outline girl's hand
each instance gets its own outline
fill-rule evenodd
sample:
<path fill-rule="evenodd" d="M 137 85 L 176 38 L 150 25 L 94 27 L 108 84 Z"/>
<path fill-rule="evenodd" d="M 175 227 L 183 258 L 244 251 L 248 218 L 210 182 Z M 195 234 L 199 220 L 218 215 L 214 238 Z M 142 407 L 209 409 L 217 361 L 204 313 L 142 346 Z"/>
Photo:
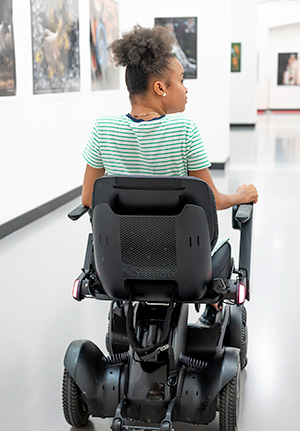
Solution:
<path fill-rule="evenodd" d="M 239 193 L 241 199 L 239 203 L 241 204 L 244 203 L 257 203 L 258 197 L 258 193 L 256 188 L 253 184 L 249 185 L 244 184 L 244 185 L 239 186 L 237 190 L 237 193 Z"/>

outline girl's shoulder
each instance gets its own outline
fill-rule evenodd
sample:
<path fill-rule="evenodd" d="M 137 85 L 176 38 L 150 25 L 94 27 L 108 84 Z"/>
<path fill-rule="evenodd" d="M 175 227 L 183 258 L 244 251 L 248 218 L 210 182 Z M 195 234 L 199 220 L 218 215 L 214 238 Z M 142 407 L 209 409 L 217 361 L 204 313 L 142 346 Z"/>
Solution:
<path fill-rule="evenodd" d="M 96 120 L 96 125 L 99 127 L 107 125 L 108 127 L 109 125 L 116 126 L 127 123 L 126 122 L 126 115 L 122 114 L 110 115 L 112 114 L 108 115 L 100 115 Z"/>
<path fill-rule="evenodd" d="M 190 118 L 184 115 L 180 114 L 170 114 L 165 117 L 167 123 L 172 124 L 179 126 L 181 126 L 187 129 L 193 129 L 196 125 L 194 121 Z"/>
<path fill-rule="evenodd" d="M 97 119 L 97 121 L 117 121 L 121 119 L 125 119 L 126 117 L 126 115 L 124 114 L 102 114 L 104 115 L 100 115 Z"/>

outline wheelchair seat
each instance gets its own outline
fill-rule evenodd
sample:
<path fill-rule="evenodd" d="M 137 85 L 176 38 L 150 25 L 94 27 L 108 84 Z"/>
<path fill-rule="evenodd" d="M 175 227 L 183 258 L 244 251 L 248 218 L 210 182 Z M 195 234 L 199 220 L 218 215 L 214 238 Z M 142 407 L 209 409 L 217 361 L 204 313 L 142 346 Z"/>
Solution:
<path fill-rule="evenodd" d="M 208 185 L 199 179 L 188 177 L 157 177 L 137 176 L 133 177 L 123 176 L 101 177 L 96 181 L 94 187 L 92 211 L 92 220 L 94 240 L 95 265 L 98 276 L 104 291 L 111 299 L 122 300 L 130 300 L 169 301 L 175 291 L 177 300 L 183 302 L 195 302 L 203 299 L 216 277 L 228 277 L 231 266 L 230 246 L 226 243 L 211 259 L 211 251 L 217 241 L 218 233 L 217 215 L 213 194 Z"/>

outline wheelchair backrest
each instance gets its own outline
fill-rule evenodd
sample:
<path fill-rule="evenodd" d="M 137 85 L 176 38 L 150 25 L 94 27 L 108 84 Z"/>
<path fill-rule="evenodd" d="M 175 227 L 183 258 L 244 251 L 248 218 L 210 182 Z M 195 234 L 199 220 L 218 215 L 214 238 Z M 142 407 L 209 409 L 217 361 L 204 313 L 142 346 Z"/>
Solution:
<path fill-rule="evenodd" d="M 162 302 L 169 301 L 174 293 L 179 301 L 193 302 L 201 299 L 205 295 L 211 276 L 211 250 L 217 240 L 218 232 L 217 218 L 213 194 L 208 185 L 199 179 L 187 177 L 109 176 L 100 178 L 94 184 L 92 221 L 94 242 L 95 264 L 98 276 L 107 295 L 114 299 L 126 300 Z"/>

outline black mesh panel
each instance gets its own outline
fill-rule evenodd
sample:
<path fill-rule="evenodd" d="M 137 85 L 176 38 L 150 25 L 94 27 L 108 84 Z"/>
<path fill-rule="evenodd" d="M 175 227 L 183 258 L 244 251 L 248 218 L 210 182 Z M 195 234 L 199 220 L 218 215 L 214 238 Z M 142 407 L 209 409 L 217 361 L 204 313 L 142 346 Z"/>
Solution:
<path fill-rule="evenodd" d="M 141 217 L 120 217 L 120 226 L 121 250 L 123 266 L 123 275 L 124 279 L 157 280 L 172 279 L 176 279 L 176 248 L 175 217 L 149 217 L 145 216 Z"/>

